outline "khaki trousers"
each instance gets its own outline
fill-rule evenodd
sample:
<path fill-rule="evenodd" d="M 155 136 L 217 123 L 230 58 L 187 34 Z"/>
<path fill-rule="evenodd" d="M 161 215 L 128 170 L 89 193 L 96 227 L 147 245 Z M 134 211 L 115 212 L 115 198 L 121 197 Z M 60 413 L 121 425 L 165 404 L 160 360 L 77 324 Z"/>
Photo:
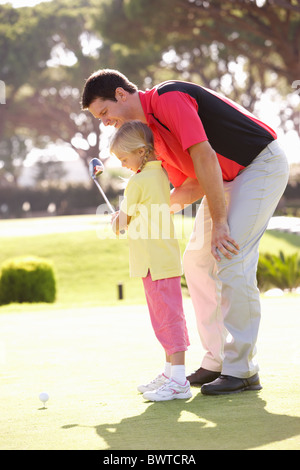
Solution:
<path fill-rule="evenodd" d="M 255 356 L 257 339 L 261 314 L 259 293 L 256 280 L 256 273 L 259 254 L 259 242 L 278 203 L 286 187 L 288 179 L 288 164 L 284 153 L 275 140 L 265 148 L 246 169 L 241 172 L 233 181 L 223 183 L 228 207 L 228 220 L 231 236 L 240 246 L 239 255 L 233 255 L 231 260 L 224 257 L 217 263 L 211 253 L 211 220 L 206 198 L 202 199 L 195 221 L 194 229 L 184 255 L 183 261 L 185 274 L 196 316 L 198 330 L 203 347 L 206 352 L 201 366 L 211 371 L 220 371 L 224 374 L 242 378 L 250 377 L 259 370 Z"/>

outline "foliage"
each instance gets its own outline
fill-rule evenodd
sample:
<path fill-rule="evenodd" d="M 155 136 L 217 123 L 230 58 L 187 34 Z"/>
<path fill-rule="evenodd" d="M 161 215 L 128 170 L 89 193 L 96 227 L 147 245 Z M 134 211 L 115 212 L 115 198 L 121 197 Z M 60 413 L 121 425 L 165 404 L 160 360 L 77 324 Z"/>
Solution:
<path fill-rule="evenodd" d="M 260 291 L 263 292 L 274 287 L 291 291 L 300 286 L 300 253 L 296 252 L 292 254 L 284 254 L 281 250 L 278 255 L 267 253 L 261 253 L 259 257 L 257 272 L 257 284 Z M 185 277 L 183 274 L 181 282 L 182 288 L 187 289 L 187 282 Z"/>
<path fill-rule="evenodd" d="M 120 64 L 125 73 L 131 69 L 130 76 L 136 78 L 137 70 L 135 66 L 136 56 L 143 50 L 143 63 L 142 76 L 155 82 L 161 79 L 165 70 L 165 78 L 182 78 L 199 81 L 206 86 L 222 91 L 252 110 L 261 93 L 269 87 L 274 87 L 285 95 L 292 92 L 291 86 L 294 80 L 300 76 L 299 50 L 300 30 L 300 9 L 299 2 L 269 0 L 263 1 L 244 0 L 230 1 L 217 0 L 211 1 L 189 0 L 151 0 L 105 0 L 95 21 L 105 40 L 110 42 L 112 49 L 121 51 Z M 241 80 L 236 77 L 236 70 L 239 65 L 244 73 Z M 299 117 L 296 108 L 293 117 L 296 128 Z M 163 60 L 159 59 L 160 53 Z"/>
<path fill-rule="evenodd" d="M 14 302 L 20 303 L 27 302 L 41 302 L 54 303 L 56 294 L 56 285 L 54 272 L 52 264 L 47 260 L 36 257 L 21 257 L 8 260 L 3 264 L 0 282 L 0 304 L 6 304 Z"/>
<path fill-rule="evenodd" d="M 88 152 L 95 147 L 99 152 L 99 124 L 87 113 L 83 113 L 80 108 L 80 91 L 86 78 L 96 68 L 95 64 L 99 57 L 100 38 L 90 52 L 88 48 L 90 42 L 98 37 L 89 30 L 89 16 L 93 10 L 93 2 L 89 2 L 89 9 L 85 0 L 60 0 L 54 2 L 44 3 L 32 8 L 13 8 L 8 4 L 0 7 L 0 46 L 1 80 L 6 84 L 6 105 L 1 105 L 0 124 L 0 161 L 0 179 L 5 180 L 7 175 L 13 175 L 15 184 L 17 181 L 17 169 L 32 147 L 44 148 L 52 142 L 71 145 L 88 165 Z M 19 141 L 26 144 L 17 153 L 10 150 Z M 90 135 L 94 135 L 94 143 L 91 145 Z"/>
<path fill-rule="evenodd" d="M 280 251 L 278 255 L 264 254 L 259 257 L 257 276 L 258 286 L 262 292 L 272 287 L 276 287 L 285 290 L 292 290 L 300 286 L 300 256 L 299 251 L 293 254 L 287 255 Z"/>
<path fill-rule="evenodd" d="M 31 7 L 13 8 L 10 4 L 0 5 L 0 45 L 1 81 L 5 82 L 6 104 L 0 104 L 0 182 L 17 184 L 20 166 L 32 147 L 44 148 L 53 143 L 71 145 L 87 165 L 91 154 L 99 154 L 101 130 L 98 122 L 80 108 L 80 97 L 85 79 L 97 68 L 118 68 L 140 87 L 148 87 L 166 79 L 182 79 L 191 80 L 225 93 L 252 111 L 265 89 L 273 87 L 287 98 L 280 121 L 293 121 L 296 129 L 298 125 L 297 95 L 291 84 L 300 78 L 299 50 L 300 28 L 300 7 L 298 1 L 260 0 L 210 1 L 190 0 L 106 0 L 56 0 Z M 294 96 L 293 105 L 289 104 L 289 95 Z"/>

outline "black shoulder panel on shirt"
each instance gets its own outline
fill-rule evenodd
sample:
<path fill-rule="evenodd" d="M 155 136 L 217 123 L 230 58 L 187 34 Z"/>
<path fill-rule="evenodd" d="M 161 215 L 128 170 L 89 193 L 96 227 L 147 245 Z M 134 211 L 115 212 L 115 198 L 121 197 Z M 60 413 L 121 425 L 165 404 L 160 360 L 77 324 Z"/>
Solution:
<path fill-rule="evenodd" d="M 198 114 L 204 127 L 208 140 L 215 151 L 219 154 L 244 166 L 248 166 L 251 162 L 274 138 L 266 129 L 241 110 L 236 107 L 235 103 L 231 103 L 224 100 L 221 95 L 216 95 L 208 90 L 196 84 L 187 82 L 175 81 L 164 82 L 157 86 L 157 92 L 159 96 L 169 92 L 178 92 L 185 93 L 192 97 L 196 102 L 198 107 Z"/>

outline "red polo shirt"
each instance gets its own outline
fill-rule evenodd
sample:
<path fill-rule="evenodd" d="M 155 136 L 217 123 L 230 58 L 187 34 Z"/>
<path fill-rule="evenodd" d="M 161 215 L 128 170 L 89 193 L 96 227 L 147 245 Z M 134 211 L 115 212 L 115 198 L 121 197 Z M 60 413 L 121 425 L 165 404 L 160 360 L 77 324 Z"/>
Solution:
<path fill-rule="evenodd" d="M 159 160 L 163 161 L 163 166 L 168 173 L 171 183 L 176 187 L 181 185 L 187 177 L 196 178 L 193 162 L 187 149 L 193 145 L 207 140 L 216 152 L 220 164 L 224 180 L 229 181 L 235 178 L 240 170 L 248 166 L 255 157 L 273 140 L 277 137 L 275 132 L 244 109 L 225 97 L 203 87 L 192 83 L 177 81 L 167 81 L 145 92 L 139 91 L 140 100 L 149 126 L 153 131 L 155 142 L 155 149 Z"/>

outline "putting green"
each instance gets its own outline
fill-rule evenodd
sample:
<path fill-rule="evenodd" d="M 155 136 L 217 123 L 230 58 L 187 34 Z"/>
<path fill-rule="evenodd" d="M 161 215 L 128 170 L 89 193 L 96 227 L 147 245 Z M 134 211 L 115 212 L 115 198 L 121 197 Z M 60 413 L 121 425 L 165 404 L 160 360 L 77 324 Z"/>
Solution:
<path fill-rule="evenodd" d="M 246 392 L 234 395 L 215 397 L 202 396 L 198 388 L 192 388 L 193 397 L 187 401 L 177 400 L 171 402 L 147 403 L 136 390 L 136 384 L 154 378 L 163 363 L 163 355 L 151 329 L 146 305 L 121 305 L 110 307 L 66 309 L 50 309 L 32 310 L 26 305 L 23 312 L 0 313 L 0 348 L 1 376 L 0 429 L 2 450 L 144 450 L 264 449 L 300 449 L 300 406 L 299 296 L 286 295 L 278 298 L 262 298 L 263 313 L 258 346 L 258 355 L 263 390 L 259 392 Z M 193 310 L 190 299 L 185 299 L 185 309 L 191 342 L 187 357 L 187 372 L 199 368 L 202 352 L 196 329 Z M 39 400 L 39 394 L 46 390 L 50 396 L 45 408 Z"/>

